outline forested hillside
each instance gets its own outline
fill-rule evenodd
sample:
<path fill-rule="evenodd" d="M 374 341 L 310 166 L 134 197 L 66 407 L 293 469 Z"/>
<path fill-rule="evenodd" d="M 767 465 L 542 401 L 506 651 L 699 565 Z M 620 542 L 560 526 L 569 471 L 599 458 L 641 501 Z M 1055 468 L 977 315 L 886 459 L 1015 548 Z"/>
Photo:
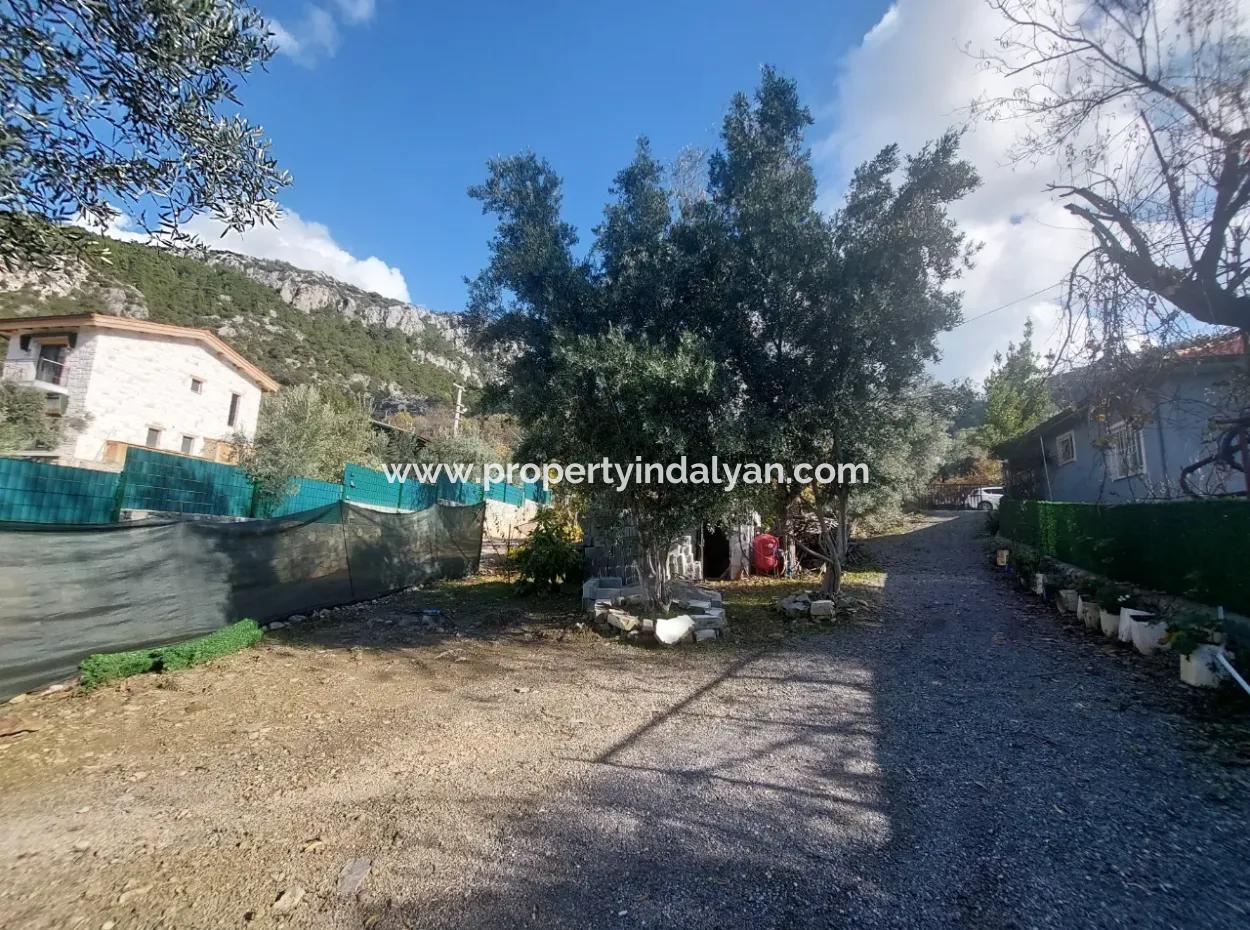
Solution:
<path fill-rule="evenodd" d="M 33 270 L 10 276 L 0 285 L 0 317 L 61 313 L 106 312 L 146 318 L 152 321 L 212 329 L 283 384 L 322 383 L 367 392 L 382 409 L 411 409 L 415 412 L 454 398 L 454 383 L 462 377 L 472 384 L 478 380 L 455 315 L 439 314 L 364 292 L 326 277 L 276 262 L 265 262 L 227 253 L 207 253 L 206 260 L 138 244 L 95 239 L 81 258 L 54 270 Z"/>

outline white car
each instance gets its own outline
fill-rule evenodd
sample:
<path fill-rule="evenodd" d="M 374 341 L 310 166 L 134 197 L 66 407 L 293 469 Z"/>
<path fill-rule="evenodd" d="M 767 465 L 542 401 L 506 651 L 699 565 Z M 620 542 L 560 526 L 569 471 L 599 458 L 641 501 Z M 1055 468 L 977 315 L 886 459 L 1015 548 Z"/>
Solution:
<path fill-rule="evenodd" d="M 965 505 L 966 509 L 990 510 L 998 509 L 1003 493 L 1003 487 L 983 487 L 972 492 L 965 498 Z"/>

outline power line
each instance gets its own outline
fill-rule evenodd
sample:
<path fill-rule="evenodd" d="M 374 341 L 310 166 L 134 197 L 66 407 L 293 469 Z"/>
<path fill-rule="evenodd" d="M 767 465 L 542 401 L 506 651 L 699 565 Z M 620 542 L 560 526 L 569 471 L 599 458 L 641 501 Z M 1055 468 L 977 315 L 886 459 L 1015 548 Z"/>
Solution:
<path fill-rule="evenodd" d="M 1020 297 L 977 315 L 963 320 L 952 329 L 956 329 L 974 321 L 982 319 L 1000 311 L 1042 294 L 1064 284 L 1064 280 L 1060 280 L 1046 287 Z"/>

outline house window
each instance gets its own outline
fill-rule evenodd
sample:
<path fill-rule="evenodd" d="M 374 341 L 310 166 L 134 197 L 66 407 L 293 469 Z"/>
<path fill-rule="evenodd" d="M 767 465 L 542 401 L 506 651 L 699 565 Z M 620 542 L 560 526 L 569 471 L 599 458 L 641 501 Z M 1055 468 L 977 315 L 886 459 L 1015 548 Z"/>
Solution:
<path fill-rule="evenodd" d="M 1108 437 L 1109 441 L 1107 447 L 1109 477 L 1116 480 L 1144 474 L 1144 450 L 1141 430 L 1128 424 L 1118 423 L 1111 427 Z"/>
<path fill-rule="evenodd" d="M 1069 431 L 1058 436 L 1056 440 L 1057 453 L 1058 457 L 1058 464 L 1062 465 L 1070 463 L 1076 460 L 1075 436 L 1073 431 Z"/>
<path fill-rule="evenodd" d="M 230 403 L 227 422 L 229 426 L 233 427 L 237 424 L 241 395 L 232 392 Z"/>
<path fill-rule="evenodd" d="M 198 378 L 192 377 L 190 381 L 190 390 L 194 393 L 199 394 L 203 394 L 204 381 Z"/>
<path fill-rule="evenodd" d="M 49 384 L 58 385 L 64 385 L 68 350 L 66 345 L 52 344 L 40 344 L 36 366 L 36 380 Z"/>
<path fill-rule="evenodd" d="M 193 453 L 194 449 L 195 440 L 194 436 L 186 435 L 181 436 L 181 442 L 180 451 L 185 454 L 189 455 Z"/>
<path fill-rule="evenodd" d="M 148 428 L 145 445 L 150 448 L 160 448 L 160 444 L 162 431 L 156 428 Z"/>

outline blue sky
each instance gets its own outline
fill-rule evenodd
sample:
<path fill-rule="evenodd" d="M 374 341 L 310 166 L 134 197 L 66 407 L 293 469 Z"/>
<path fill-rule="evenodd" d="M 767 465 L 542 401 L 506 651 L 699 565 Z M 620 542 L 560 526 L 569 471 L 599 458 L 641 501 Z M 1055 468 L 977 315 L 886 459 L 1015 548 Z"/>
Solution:
<path fill-rule="evenodd" d="M 269 130 L 278 156 L 296 180 L 282 201 L 299 214 L 326 224 L 342 246 L 355 254 L 377 255 L 403 271 L 412 299 L 439 309 L 459 308 L 465 299 L 461 276 L 475 272 L 483 262 L 490 225 L 464 191 L 483 177 L 487 158 L 530 148 L 549 159 L 565 180 L 568 218 L 586 234 L 597 220 L 613 174 L 628 162 L 638 135 L 649 135 L 660 158 L 669 159 L 685 145 L 712 146 L 729 96 L 756 83 L 761 64 L 775 62 L 811 92 L 810 103 L 830 100 L 838 60 L 885 12 L 879 0 L 846 6 L 813 0 L 774 4 L 729 0 L 709 4 L 658 2 L 611 5 L 581 2 L 414 3 L 380 0 L 371 20 L 337 24 L 337 51 L 279 57 L 246 88 L 246 112 Z M 259 3 L 260 9 L 298 36 L 310 6 L 302 0 Z"/>
<path fill-rule="evenodd" d="M 225 238 L 222 246 L 321 270 L 363 287 L 441 310 L 461 309 L 465 298 L 464 276 L 479 271 L 492 226 L 465 189 L 483 178 L 487 158 L 531 149 L 548 159 L 565 180 L 566 217 L 588 241 L 614 175 L 630 159 L 637 136 L 647 134 L 660 158 L 670 159 L 686 146 L 713 147 L 731 94 L 755 87 L 762 64 L 774 64 L 794 80 L 817 121 L 810 134 L 824 207 L 835 207 L 851 167 L 891 141 L 912 150 L 953 124 L 986 81 L 962 46 L 991 43 L 999 28 L 981 0 L 855 0 L 838 4 L 824 0 L 687 0 L 610 5 L 590 2 L 489 2 L 445 4 L 389 0 L 254 0 L 278 37 L 279 55 L 241 89 L 244 114 L 264 127 L 295 184 L 281 196 L 288 214 L 280 228 Z M 964 284 L 969 317 L 1053 283 L 1078 241 L 1053 229 L 1064 221 L 1041 192 L 1046 176 L 1001 167 L 1005 138 L 998 127 L 970 134 L 966 151 L 987 178 L 986 188 L 959 208 L 959 220 L 985 245 L 980 266 Z M 994 356 L 1032 315 L 1044 336 L 1056 314 L 1042 298 L 1027 302 L 945 337 L 940 377 L 984 376 Z"/>

